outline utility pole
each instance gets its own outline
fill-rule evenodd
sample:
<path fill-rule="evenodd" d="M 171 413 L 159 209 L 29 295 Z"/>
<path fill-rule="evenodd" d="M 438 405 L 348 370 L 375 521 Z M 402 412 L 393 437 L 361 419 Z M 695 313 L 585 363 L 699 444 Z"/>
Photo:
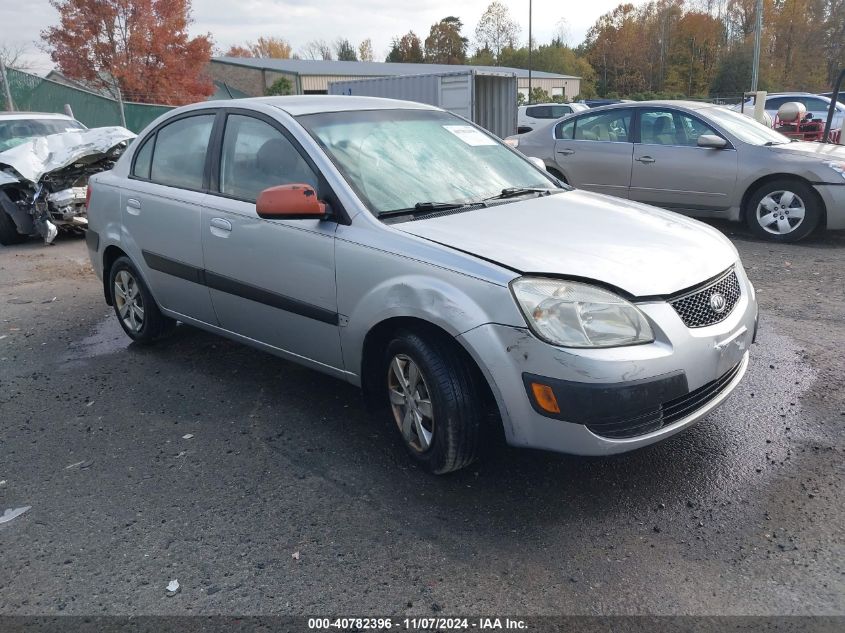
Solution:
<path fill-rule="evenodd" d="M 752 80 L 751 91 L 756 93 L 758 86 L 760 53 L 762 34 L 763 0 L 757 0 L 756 4 L 755 27 L 755 35 L 752 74 Z"/>
<path fill-rule="evenodd" d="M 122 96 L 122 92 L 119 84 L 116 78 L 112 77 L 114 89 L 115 89 L 118 103 L 121 125 L 122 127 L 126 128 L 126 121 L 125 117 L 124 104 Z"/>
<path fill-rule="evenodd" d="M 532 0 L 529 0 L 529 31 L 528 54 L 528 103 L 531 104 L 532 100 L 532 27 Z"/>
<path fill-rule="evenodd" d="M 2 59 L 0 59 L 0 79 L 2 79 L 6 104 L 6 111 L 14 111 L 14 105 L 11 94 L 6 67 Z"/>

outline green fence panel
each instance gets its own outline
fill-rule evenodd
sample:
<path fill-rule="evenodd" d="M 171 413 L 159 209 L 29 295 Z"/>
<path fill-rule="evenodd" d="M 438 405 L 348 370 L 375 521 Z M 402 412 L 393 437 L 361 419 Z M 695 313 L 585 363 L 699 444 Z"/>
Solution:
<path fill-rule="evenodd" d="M 11 94 L 15 110 L 20 111 L 63 113 L 66 104 L 70 106 L 76 119 L 89 127 L 97 127 L 121 125 L 120 109 L 117 100 L 14 69 L 6 69 Z M 153 120 L 173 107 L 153 104 L 124 103 L 124 112 L 127 128 L 137 133 Z M 0 100 L 3 110 L 8 109 L 0 90 Z"/>

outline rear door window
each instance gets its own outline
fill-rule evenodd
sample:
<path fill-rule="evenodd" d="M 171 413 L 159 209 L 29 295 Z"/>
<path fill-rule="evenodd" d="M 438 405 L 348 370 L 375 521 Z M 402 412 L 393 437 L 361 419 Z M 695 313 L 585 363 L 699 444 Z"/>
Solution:
<path fill-rule="evenodd" d="M 193 190 L 202 190 L 206 156 L 215 116 L 209 113 L 179 119 L 159 129 L 155 143 L 150 172 L 150 178 L 154 183 Z"/>
<path fill-rule="evenodd" d="M 609 142 L 631 142 L 630 135 L 632 109 L 615 109 L 609 111 L 578 117 L 574 132 L 574 140 L 587 140 Z"/>

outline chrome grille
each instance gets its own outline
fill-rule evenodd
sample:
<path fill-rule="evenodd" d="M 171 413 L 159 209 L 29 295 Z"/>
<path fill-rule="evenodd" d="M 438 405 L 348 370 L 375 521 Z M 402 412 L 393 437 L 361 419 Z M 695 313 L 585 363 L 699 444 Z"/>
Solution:
<path fill-rule="evenodd" d="M 719 279 L 678 299 L 669 302 L 687 327 L 694 328 L 708 326 L 722 321 L 729 316 L 741 296 L 741 292 L 736 272 L 732 268 L 728 273 Z M 714 309 L 711 299 L 718 292 L 724 299 L 724 307 L 721 312 Z"/>

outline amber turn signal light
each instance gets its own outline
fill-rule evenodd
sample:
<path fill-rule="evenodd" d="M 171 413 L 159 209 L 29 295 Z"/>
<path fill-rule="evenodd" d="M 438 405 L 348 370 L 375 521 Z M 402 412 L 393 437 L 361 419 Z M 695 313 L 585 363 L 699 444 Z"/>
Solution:
<path fill-rule="evenodd" d="M 559 414 L 560 410 L 554 392 L 550 386 L 539 383 L 531 383 L 531 387 L 536 403 L 545 411 L 552 413 Z"/>

